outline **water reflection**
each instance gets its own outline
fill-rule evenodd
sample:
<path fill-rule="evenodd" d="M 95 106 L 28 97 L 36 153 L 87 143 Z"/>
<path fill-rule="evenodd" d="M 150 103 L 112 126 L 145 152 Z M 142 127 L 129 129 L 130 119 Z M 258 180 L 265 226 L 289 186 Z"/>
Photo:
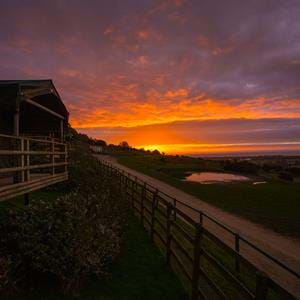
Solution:
<path fill-rule="evenodd" d="M 186 181 L 199 182 L 203 184 L 224 183 L 228 183 L 237 181 L 239 182 L 244 181 L 248 181 L 251 179 L 245 176 L 227 173 L 207 172 L 199 172 L 197 173 L 193 173 L 186 177 L 185 179 Z"/>

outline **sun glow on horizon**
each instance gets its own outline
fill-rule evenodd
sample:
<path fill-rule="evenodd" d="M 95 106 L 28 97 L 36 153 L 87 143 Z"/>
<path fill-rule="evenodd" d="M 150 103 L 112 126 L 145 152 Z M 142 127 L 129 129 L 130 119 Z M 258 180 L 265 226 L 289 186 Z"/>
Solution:
<path fill-rule="evenodd" d="M 141 149 L 148 150 L 152 151 L 157 150 L 162 153 L 163 152 L 167 154 L 195 154 L 232 153 L 240 152 L 241 153 L 245 152 L 262 151 L 274 151 L 278 150 L 282 151 L 289 150 L 299 150 L 300 155 L 300 142 L 279 142 L 275 143 L 245 143 L 223 144 L 168 144 L 138 145 L 134 147 Z"/>

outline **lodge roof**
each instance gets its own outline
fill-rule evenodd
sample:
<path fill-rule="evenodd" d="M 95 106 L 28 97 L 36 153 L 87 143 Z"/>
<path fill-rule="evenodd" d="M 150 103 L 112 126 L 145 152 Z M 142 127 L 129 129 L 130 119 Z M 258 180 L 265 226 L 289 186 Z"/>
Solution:
<path fill-rule="evenodd" d="M 21 101 L 24 99 L 30 99 L 48 108 L 58 112 L 60 114 L 67 120 L 68 118 L 68 112 L 61 98 L 54 85 L 52 80 L 49 79 L 45 80 L 0 80 L 0 107 L 13 108 L 17 105 L 17 100 Z"/>

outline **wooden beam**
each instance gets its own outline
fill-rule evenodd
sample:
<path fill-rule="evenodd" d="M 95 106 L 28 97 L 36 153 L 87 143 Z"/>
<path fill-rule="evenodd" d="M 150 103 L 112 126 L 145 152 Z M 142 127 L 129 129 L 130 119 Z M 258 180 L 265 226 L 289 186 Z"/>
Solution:
<path fill-rule="evenodd" d="M 19 108 L 17 108 L 14 114 L 14 134 L 15 136 L 19 136 L 19 114 L 20 116 L 19 112 Z"/>
<path fill-rule="evenodd" d="M 38 142 L 43 143 L 52 143 L 52 140 L 47 139 L 43 139 L 45 140 L 39 138 L 29 137 L 26 136 L 25 138 L 30 141 Z M 14 136 L 10 135 L 0 134 L 0 137 L 4 138 L 15 139 L 19 140 L 25 137 L 18 136 Z M 55 141 L 55 144 L 58 145 L 65 145 L 65 143 L 63 143 Z"/>
<path fill-rule="evenodd" d="M 65 141 L 64 140 L 64 127 L 63 120 L 61 120 L 60 123 L 60 134 L 61 142 Z"/>
<path fill-rule="evenodd" d="M 25 151 L 17 150 L 0 150 L 0 155 L 51 155 L 54 153 L 51 151 L 35 151 L 23 150 Z M 66 155 L 67 153 L 63 151 L 58 151 L 53 154 L 55 155 Z"/>
<path fill-rule="evenodd" d="M 68 176 L 68 173 L 64 172 L 60 173 L 56 173 L 54 177 L 53 175 L 48 173 L 43 176 L 36 178 L 31 178 L 31 180 L 27 182 L 24 182 L 15 184 L 11 184 L 4 186 L 0 187 L 0 194 L 4 192 L 15 190 L 19 190 L 24 188 L 29 185 L 33 185 L 38 183 L 47 181 L 50 179 L 56 179 Z"/>
<path fill-rule="evenodd" d="M 65 119 L 64 117 L 48 108 L 36 102 L 26 98 L 25 99 L 24 101 L 43 110 L 63 120 Z"/>
<path fill-rule="evenodd" d="M 45 180 L 33 183 L 31 181 L 27 182 L 26 183 L 23 187 L 23 189 L 17 189 L 9 191 L 6 191 L 0 192 L 0 202 L 12 198 L 34 191 L 56 183 L 64 181 L 68 179 L 68 174 L 63 173 L 61 176 L 52 176 L 52 175 Z"/>
<path fill-rule="evenodd" d="M 9 173 L 21 171 L 27 170 L 40 169 L 46 168 L 50 168 L 54 165 L 52 163 L 48 163 L 46 164 L 34 165 L 22 167 L 18 167 L 4 168 L 0 168 L 0 173 Z M 63 162 L 58 162 L 60 163 L 55 163 L 54 166 L 64 166 L 68 164 L 69 163 Z"/>

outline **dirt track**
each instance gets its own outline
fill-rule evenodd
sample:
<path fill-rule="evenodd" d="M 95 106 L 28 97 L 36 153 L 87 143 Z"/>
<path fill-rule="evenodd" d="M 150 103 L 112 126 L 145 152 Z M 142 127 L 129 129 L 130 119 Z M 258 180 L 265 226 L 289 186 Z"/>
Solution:
<path fill-rule="evenodd" d="M 268 229 L 240 217 L 224 211 L 182 191 L 171 186 L 161 181 L 126 167 L 118 163 L 115 158 L 104 155 L 98 155 L 99 159 L 107 161 L 111 163 L 115 166 L 133 175 L 155 187 L 165 193 L 183 202 L 208 214 L 227 226 L 267 252 L 294 270 L 300 272 L 300 240 L 289 238 L 278 234 Z M 250 260 L 254 264 L 262 270 L 288 290 L 300 300 L 300 280 L 290 274 L 270 261 L 251 249 L 246 244 L 242 243 L 240 249 L 242 254 Z M 230 235 L 210 222 L 206 221 L 203 225 L 216 235 L 222 238 L 228 245 L 233 246 L 234 241 Z M 182 207 L 181 208 L 184 212 L 189 214 L 193 218 L 198 219 L 198 216 Z"/>

